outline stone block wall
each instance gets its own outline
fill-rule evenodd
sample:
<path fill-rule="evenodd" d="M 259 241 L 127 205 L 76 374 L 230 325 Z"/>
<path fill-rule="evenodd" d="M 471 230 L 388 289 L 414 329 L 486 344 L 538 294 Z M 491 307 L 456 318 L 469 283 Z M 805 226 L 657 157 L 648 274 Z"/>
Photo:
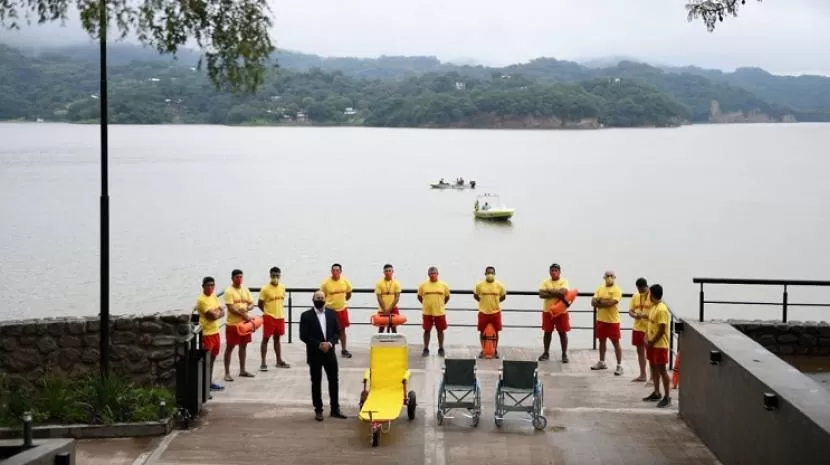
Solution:
<path fill-rule="evenodd" d="M 830 355 L 830 324 L 824 321 L 820 322 L 810 321 L 804 322 L 798 321 L 784 322 L 729 320 L 728 323 L 775 354 L 782 355 Z"/>
<path fill-rule="evenodd" d="M 66 317 L 10 321 L 0 321 L 0 372 L 21 376 L 33 380 L 42 376 L 48 367 L 57 368 L 72 377 L 98 372 L 99 368 L 99 336 L 100 322 L 98 317 Z M 113 371 L 124 376 L 137 385 L 147 386 L 157 384 L 171 386 L 175 384 L 174 358 L 176 343 L 185 339 L 190 331 L 190 314 L 181 312 L 171 312 L 151 315 L 128 315 L 112 316 L 110 323 L 110 365 Z"/>

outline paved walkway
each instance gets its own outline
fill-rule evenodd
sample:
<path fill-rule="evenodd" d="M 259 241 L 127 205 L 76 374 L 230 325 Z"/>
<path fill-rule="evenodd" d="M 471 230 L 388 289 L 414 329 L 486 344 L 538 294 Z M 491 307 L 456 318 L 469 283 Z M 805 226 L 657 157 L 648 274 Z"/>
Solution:
<path fill-rule="evenodd" d="M 269 371 L 250 379 L 238 377 L 206 404 L 204 415 L 192 429 L 170 434 L 147 460 L 146 465 L 222 465 L 329 463 L 364 465 L 396 463 L 418 465 L 463 465 L 489 462 L 511 464 L 651 464 L 715 464 L 719 463 L 677 416 L 676 397 L 673 407 L 661 410 L 639 399 L 650 393 L 643 383 L 630 382 L 637 372 L 634 352 L 624 353 L 626 375 L 617 378 L 611 371 L 593 372 L 588 367 L 596 361 L 597 352 L 589 350 L 572 351 L 569 365 L 553 360 L 540 363 L 545 387 L 545 413 L 549 422 L 545 431 L 537 432 L 517 413 L 512 421 L 509 413 L 502 428 L 495 428 L 493 418 L 495 385 L 499 360 L 479 361 L 478 375 L 481 383 L 483 412 L 480 425 L 474 429 L 462 414 L 438 427 L 435 420 L 435 398 L 443 364 L 438 356 L 420 357 L 420 345 L 410 347 L 411 386 L 417 394 L 419 407 L 415 421 L 407 421 L 405 411 L 376 449 L 369 446 L 368 425 L 356 419 L 362 374 L 368 365 L 367 346 L 352 346 L 353 359 L 340 359 L 340 402 L 349 419 L 341 420 L 328 417 L 322 423 L 314 421 L 310 400 L 309 380 L 302 344 L 283 345 L 291 369 L 274 369 L 273 353 L 269 353 Z M 538 352 L 517 348 L 502 348 L 502 358 L 534 361 Z M 447 357 L 475 357 L 478 347 L 447 347 Z M 258 343 L 248 355 L 249 371 L 259 369 Z M 217 365 L 216 379 L 221 381 L 222 369 Z M 327 405 L 327 388 L 323 385 L 324 400 Z M 231 375 L 239 374 L 235 363 Z"/>

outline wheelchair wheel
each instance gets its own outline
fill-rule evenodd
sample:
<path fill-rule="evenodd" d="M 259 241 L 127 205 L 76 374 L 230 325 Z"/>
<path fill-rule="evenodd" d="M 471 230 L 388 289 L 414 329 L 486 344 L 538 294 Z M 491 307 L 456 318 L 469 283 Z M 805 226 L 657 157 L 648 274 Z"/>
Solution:
<path fill-rule="evenodd" d="M 436 417 L 437 425 L 440 425 L 439 426 L 443 424 L 444 416 L 444 414 L 442 410 L 440 408 L 436 414 Z"/>
<path fill-rule="evenodd" d="M 409 420 L 413 420 L 415 419 L 417 403 L 416 402 L 416 395 L 414 391 L 409 391 L 408 395 L 407 404 L 407 412 Z"/>
<path fill-rule="evenodd" d="M 503 424 L 503 419 L 496 416 L 495 415 L 494 419 L 496 427 L 501 427 Z"/>
<path fill-rule="evenodd" d="M 547 421 L 546 417 L 539 415 L 535 415 L 532 422 L 534 428 L 539 431 L 541 431 L 545 429 L 547 425 Z"/>
<path fill-rule="evenodd" d="M 480 419 L 480 414 L 479 412 L 475 412 L 472 417 L 472 425 L 473 427 L 477 427 L 479 423 Z"/>

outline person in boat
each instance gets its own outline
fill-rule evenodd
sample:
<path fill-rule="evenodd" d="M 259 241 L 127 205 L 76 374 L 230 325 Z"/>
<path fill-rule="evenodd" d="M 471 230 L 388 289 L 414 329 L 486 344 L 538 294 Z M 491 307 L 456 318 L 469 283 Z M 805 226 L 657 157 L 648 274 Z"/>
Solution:
<path fill-rule="evenodd" d="M 485 279 L 477 283 L 474 289 L 474 299 L 479 303 L 478 310 L 477 328 L 480 333 L 482 350 L 478 356 L 483 359 L 485 343 L 484 334 L 488 325 L 492 325 L 496 333 L 494 344 L 495 348 L 494 358 L 500 358 L 497 350 L 498 344 L 498 335 L 502 328 L 502 316 L 500 307 L 500 303 L 504 301 L 506 297 L 506 291 L 504 286 L 500 282 L 495 280 L 495 268 L 492 266 L 487 266 L 485 270 Z"/>
<path fill-rule="evenodd" d="M 553 333 L 555 329 L 559 335 L 562 354 L 562 363 L 568 363 L 567 351 L 568 343 L 568 337 L 567 333 L 571 330 L 569 315 L 567 311 L 554 317 L 550 311 L 551 306 L 565 298 L 569 285 L 568 280 L 561 277 L 561 266 L 555 263 L 550 266 L 549 270 L 550 278 L 542 281 L 539 291 L 539 297 L 544 300 L 542 312 L 542 323 L 544 351 L 542 355 L 537 359 L 540 361 L 547 361 L 550 357 L 549 351 Z"/>
<path fill-rule="evenodd" d="M 439 185 L 443 185 L 447 184 L 444 179 L 445 178 L 441 178 L 439 181 Z"/>
<path fill-rule="evenodd" d="M 376 283 L 375 290 L 379 307 L 378 314 L 388 316 L 400 314 L 398 304 L 401 292 L 401 286 L 398 280 L 393 278 L 394 269 L 390 263 L 383 266 L 383 272 L 384 276 Z M 389 331 L 397 334 L 397 328 L 392 326 Z M 378 333 L 383 333 L 387 327 L 379 327 Z"/>
<path fill-rule="evenodd" d="M 475 188 L 476 182 L 477 181 L 471 180 L 470 183 L 469 182 L 471 188 Z"/>
<path fill-rule="evenodd" d="M 463 186 L 464 184 L 464 182 L 463 178 L 458 178 L 457 183 L 459 186 Z"/>

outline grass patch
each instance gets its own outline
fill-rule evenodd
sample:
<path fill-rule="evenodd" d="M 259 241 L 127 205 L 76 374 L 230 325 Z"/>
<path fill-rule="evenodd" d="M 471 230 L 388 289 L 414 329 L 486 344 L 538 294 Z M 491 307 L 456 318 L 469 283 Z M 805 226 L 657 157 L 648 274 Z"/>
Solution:
<path fill-rule="evenodd" d="M 123 422 L 155 421 L 159 419 L 159 404 L 163 399 L 167 403 L 169 413 L 174 410 L 175 398 L 171 389 L 160 387 L 136 387 L 115 373 L 105 379 L 95 375 L 72 379 L 61 372 L 50 370 L 34 383 L 0 373 L 0 426 L 20 427 L 23 412 L 31 411 L 34 425 L 59 424 L 107 424 Z"/>

